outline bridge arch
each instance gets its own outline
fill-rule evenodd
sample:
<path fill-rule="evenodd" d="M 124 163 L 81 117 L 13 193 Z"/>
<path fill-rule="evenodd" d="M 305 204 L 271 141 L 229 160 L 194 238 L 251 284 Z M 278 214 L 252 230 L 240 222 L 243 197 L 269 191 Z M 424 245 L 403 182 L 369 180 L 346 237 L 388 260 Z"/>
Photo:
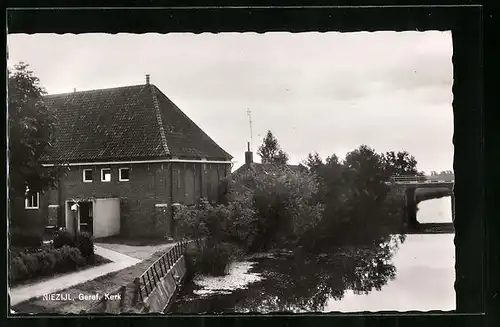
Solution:
<path fill-rule="evenodd" d="M 450 180 L 446 181 L 442 180 L 435 180 L 431 179 L 426 176 L 394 176 L 386 183 L 389 185 L 397 186 L 405 188 L 406 202 L 406 208 L 407 222 L 412 226 L 418 226 L 417 213 L 417 206 L 419 202 L 431 199 L 447 196 L 451 196 L 451 204 L 452 220 L 454 223 L 455 217 L 455 198 L 453 190 L 454 188 L 454 180 Z M 427 192 L 421 192 L 420 196 L 417 196 L 417 190 L 434 190 Z"/>

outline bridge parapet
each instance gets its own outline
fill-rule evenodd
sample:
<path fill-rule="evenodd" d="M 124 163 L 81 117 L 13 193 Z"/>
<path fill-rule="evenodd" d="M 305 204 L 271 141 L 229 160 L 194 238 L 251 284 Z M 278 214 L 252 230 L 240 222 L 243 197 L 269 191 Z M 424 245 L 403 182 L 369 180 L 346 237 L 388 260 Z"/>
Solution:
<path fill-rule="evenodd" d="M 438 180 L 431 178 L 427 176 L 392 176 L 387 183 L 390 184 L 410 185 L 419 184 L 441 184 L 445 185 L 454 184 L 454 180 Z"/>

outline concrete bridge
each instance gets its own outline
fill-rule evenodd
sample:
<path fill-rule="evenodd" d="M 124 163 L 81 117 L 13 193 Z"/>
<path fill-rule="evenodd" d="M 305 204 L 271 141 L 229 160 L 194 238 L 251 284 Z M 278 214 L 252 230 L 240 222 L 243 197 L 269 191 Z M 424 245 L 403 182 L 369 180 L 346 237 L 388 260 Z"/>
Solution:
<path fill-rule="evenodd" d="M 431 179 L 425 176 L 393 176 L 386 184 L 405 188 L 406 198 L 407 219 L 411 226 L 418 226 L 417 215 L 417 206 L 418 202 L 428 199 L 437 198 L 444 196 L 451 196 L 451 202 L 452 220 L 454 223 L 455 215 L 455 199 L 453 191 L 454 185 L 454 180 L 448 181 Z M 417 190 L 426 190 L 420 194 L 422 199 L 418 200 L 417 197 Z"/>

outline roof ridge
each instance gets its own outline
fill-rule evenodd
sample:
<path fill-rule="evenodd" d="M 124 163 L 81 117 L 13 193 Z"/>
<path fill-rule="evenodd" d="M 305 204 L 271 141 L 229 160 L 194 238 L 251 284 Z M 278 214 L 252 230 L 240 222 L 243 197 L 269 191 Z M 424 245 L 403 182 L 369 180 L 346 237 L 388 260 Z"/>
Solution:
<path fill-rule="evenodd" d="M 113 87 L 105 88 L 93 89 L 69 92 L 57 93 L 48 94 L 44 95 L 44 98 L 48 97 L 59 96 L 74 94 L 90 92 L 105 91 L 116 90 L 121 89 L 142 87 L 145 85 L 143 84 L 139 84 L 135 85 L 128 85 Z"/>
<path fill-rule="evenodd" d="M 167 140 L 162 120 L 161 113 L 154 85 L 150 84 L 149 84 L 151 92 L 156 118 L 159 125 L 160 134 L 164 151 L 167 153 L 165 154 L 170 154 L 170 152 L 167 144 Z"/>

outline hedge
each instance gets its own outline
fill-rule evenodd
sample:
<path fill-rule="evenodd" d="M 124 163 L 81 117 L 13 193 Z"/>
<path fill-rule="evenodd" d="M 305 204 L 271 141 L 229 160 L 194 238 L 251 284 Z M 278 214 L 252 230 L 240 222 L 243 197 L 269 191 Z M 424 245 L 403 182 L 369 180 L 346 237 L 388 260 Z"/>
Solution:
<path fill-rule="evenodd" d="M 52 275 L 56 273 L 61 273 L 75 270 L 79 267 L 85 266 L 87 264 L 87 260 L 82 255 L 79 249 L 66 246 L 64 246 L 58 249 L 43 249 L 42 251 L 35 253 L 21 253 L 11 258 L 10 262 L 9 277 L 9 281 L 12 283 L 18 283 L 36 277 Z"/>

